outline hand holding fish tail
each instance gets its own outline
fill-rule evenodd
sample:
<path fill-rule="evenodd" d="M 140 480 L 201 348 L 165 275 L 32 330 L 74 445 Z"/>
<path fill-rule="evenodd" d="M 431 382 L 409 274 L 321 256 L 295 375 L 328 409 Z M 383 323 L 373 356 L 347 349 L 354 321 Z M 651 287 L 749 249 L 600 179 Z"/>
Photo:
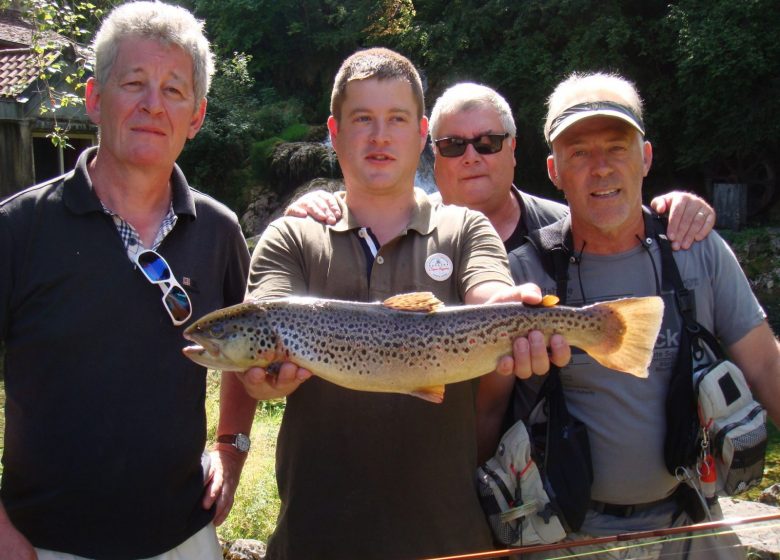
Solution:
<path fill-rule="evenodd" d="M 546 347 L 544 334 L 539 331 L 531 331 L 526 338 L 518 338 L 513 341 L 513 356 L 504 356 L 499 360 L 496 372 L 502 375 L 513 375 L 520 379 L 527 379 L 534 375 L 545 375 L 553 364 L 563 368 L 571 359 L 571 349 L 563 336 L 558 334 L 552 335 L 550 339 L 550 347 Z"/>
<path fill-rule="evenodd" d="M 310 371 L 290 362 L 284 362 L 279 368 L 277 373 L 271 373 L 266 369 L 259 367 L 253 367 L 244 372 L 235 372 L 237 378 L 241 381 L 249 395 L 258 400 L 268 400 L 286 397 L 312 375 Z"/>
<path fill-rule="evenodd" d="M 559 334 L 554 334 L 550 337 L 549 344 L 549 358 L 551 363 L 559 367 L 563 367 L 569 363 L 571 359 L 571 348 L 563 335 Z"/>

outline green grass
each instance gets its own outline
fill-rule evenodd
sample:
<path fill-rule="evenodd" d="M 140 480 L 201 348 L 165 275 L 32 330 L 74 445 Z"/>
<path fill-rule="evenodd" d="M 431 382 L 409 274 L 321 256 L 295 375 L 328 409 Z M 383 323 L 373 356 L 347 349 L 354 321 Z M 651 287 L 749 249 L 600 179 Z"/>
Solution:
<path fill-rule="evenodd" d="M 780 432 L 771 421 L 768 421 L 768 441 L 767 450 L 765 458 L 764 477 L 761 484 L 757 487 L 735 497 L 735 498 L 756 501 L 762 490 L 770 486 L 775 483 L 780 483 Z"/>
<path fill-rule="evenodd" d="M 283 412 L 283 401 L 261 403 L 256 412 L 251 433 L 252 446 L 243 470 L 233 507 L 227 520 L 218 529 L 218 534 L 223 540 L 230 541 L 242 538 L 254 539 L 266 542 L 274 527 L 279 513 L 279 500 L 274 471 L 276 440 Z M 207 381 L 207 391 L 206 408 L 208 424 L 208 445 L 211 446 L 214 440 L 219 410 L 219 388 L 220 374 L 209 370 Z"/>

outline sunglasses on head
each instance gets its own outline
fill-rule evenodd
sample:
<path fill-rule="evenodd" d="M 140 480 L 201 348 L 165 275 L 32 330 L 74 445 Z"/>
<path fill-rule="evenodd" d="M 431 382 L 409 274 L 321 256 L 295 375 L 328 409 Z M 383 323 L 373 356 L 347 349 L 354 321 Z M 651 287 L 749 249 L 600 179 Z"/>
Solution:
<path fill-rule="evenodd" d="M 163 257 L 153 250 L 144 250 L 137 255 L 136 263 L 144 275 L 150 282 L 159 286 L 163 293 L 162 302 L 174 325 L 179 326 L 188 320 L 192 313 L 192 306 L 188 295 L 175 278 L 170 267 Z"/>
<path fill-rule="evenodd" d="M 497 153 L 501 151 L 503 146 L 503 141 L 511 135 L 508 132 L 503 134 L 487 134 L 468 139 L 459 137 L 447 137 L 434 140 L 439 154 L 444 157 L 458 157 L 464 154 L 468 145 L 473 145 L 477 153 L 484 155 Z"/>

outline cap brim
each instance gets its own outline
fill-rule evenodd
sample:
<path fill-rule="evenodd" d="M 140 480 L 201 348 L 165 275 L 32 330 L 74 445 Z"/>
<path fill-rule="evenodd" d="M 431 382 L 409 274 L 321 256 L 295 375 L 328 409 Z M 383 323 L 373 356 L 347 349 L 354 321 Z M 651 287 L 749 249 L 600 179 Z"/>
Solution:
<path fill-rule="evenodd" d="M 611 117 L 619 119 L 633 126 L 643 137 L 645 134 L 643 127 L 630 115 L 614 109 L 602 108 L 573 113 L 560 122 L 550 133 L 549 142 L 552 143 L 562 133 L 568 128 L 574 124 L 588 118 L 600 116 Z"/>

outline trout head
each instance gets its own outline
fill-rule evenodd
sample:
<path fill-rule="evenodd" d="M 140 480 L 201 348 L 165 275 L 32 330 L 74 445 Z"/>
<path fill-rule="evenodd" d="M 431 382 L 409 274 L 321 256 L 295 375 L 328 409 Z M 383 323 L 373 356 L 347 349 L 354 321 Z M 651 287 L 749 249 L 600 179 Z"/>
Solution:
<path fill-rule="evenodd" d="M 273 361 L 276 345 L 275 337 L 266 319 L 267 313 L 260 304 L 248 302 L 215 311 L 206 315 L 188 327 L 183 334 L 185 338 L 196 344 L 184 348 L 183 352 L 186 357 L 198 364 L 211 369 L 234 371 L 243 371 L 255 366 L 265 367 Z"/>

